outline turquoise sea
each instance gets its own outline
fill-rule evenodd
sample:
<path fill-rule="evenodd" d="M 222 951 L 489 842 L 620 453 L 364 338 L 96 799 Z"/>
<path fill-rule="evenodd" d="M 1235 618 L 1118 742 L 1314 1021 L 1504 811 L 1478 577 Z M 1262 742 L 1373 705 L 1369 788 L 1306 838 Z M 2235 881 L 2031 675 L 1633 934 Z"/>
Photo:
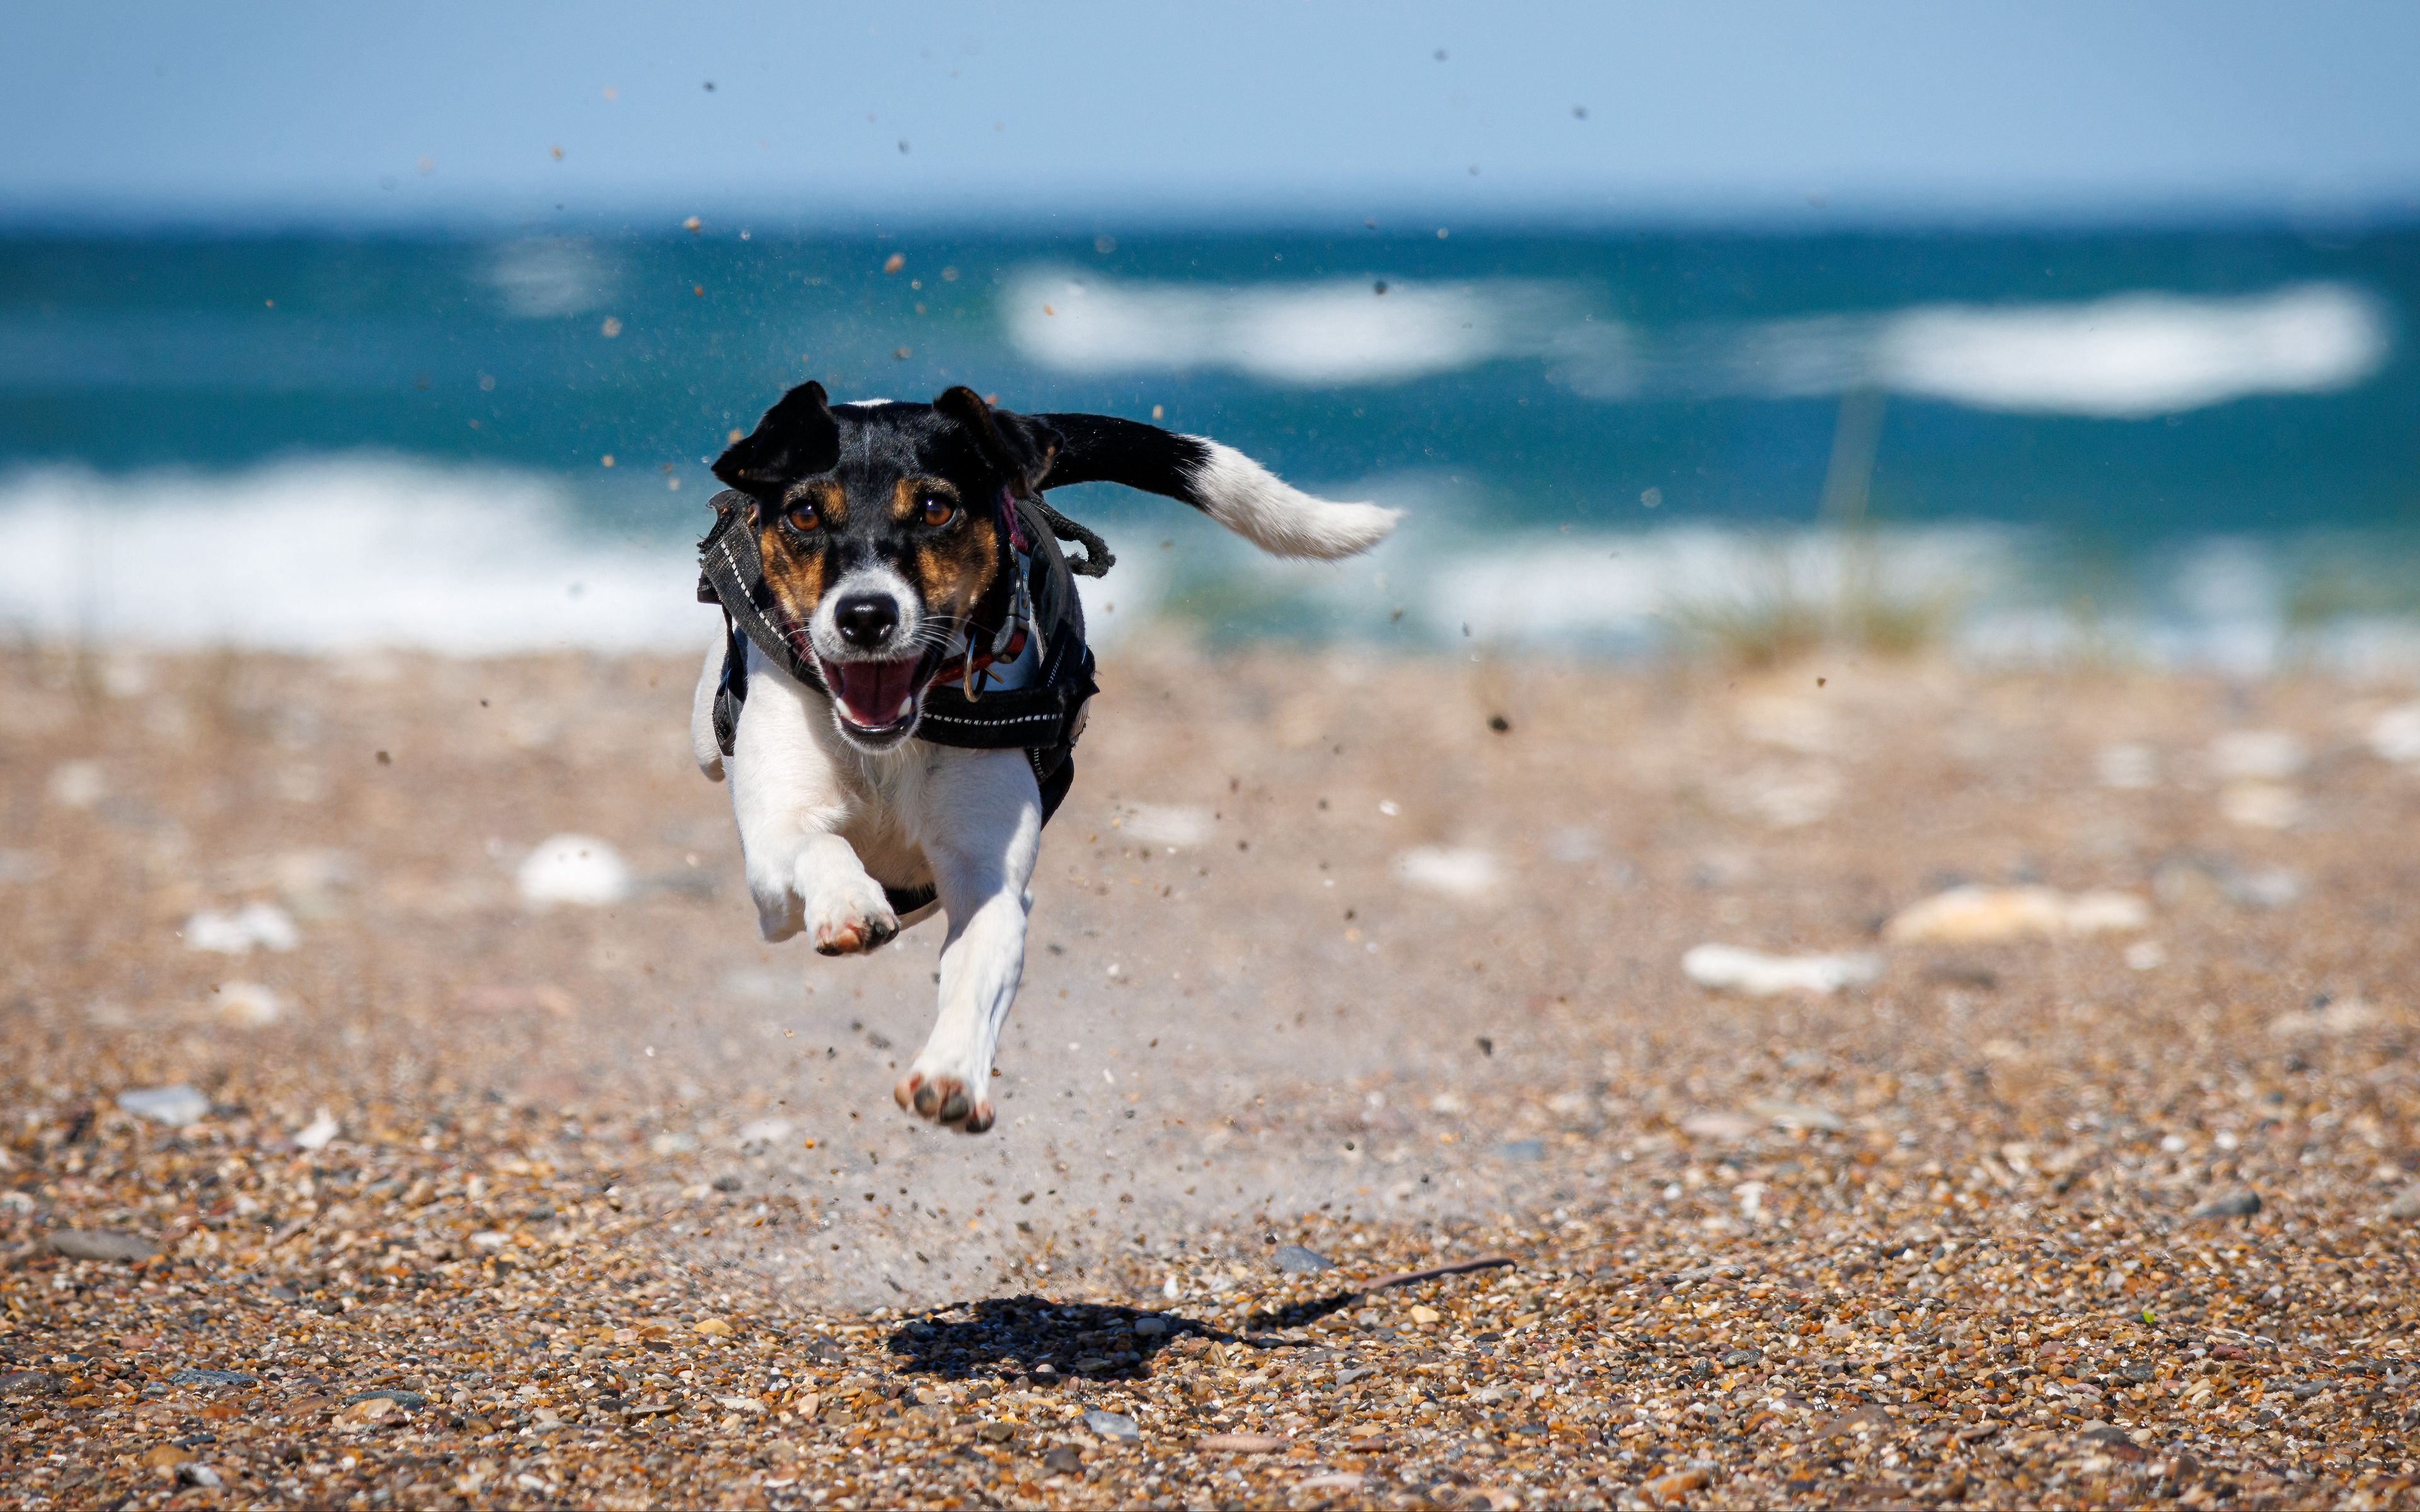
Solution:
<path fill-rule="evenodd" d="M 1109 525 L 1134 610 L 1187 614 L 1217 634 L 1485 637 L 1621 649 L 1655 642 L 1678 595 L 1757 592 L 1823 578 L 1841 540 L 1864 541 L 1905 592 L 1959 595 L 1969 640 L 2011 655 L 2056 651 L 2084 601 L 2158 656 L 2273 657 L 2281 636 L 2315 633 L 2387 656 L 2420 605 L 2409 540 L 2420 532 L 2420 226 L 1901 231 L 1827 235 L 1384 224 L 1327 236 L 1264 231 L 1013 234 L 933 228 L 819 235 L 709 222 L 682 226 L 408 236 L 18 233 L 0 239 L 0 620 L 32 632 L 315 644 L 381 640 L 468 649 L 531 643 L 651 644 L 689 633 L 677 581 L 711 482 L 702 463 L 786 385 L 815 376 L 840 395 L 920 398 L 966 381 L 1016 409 L 1108 410 L 1219 437 L 1315 491 L 1406 504 L 1415 523 L 1371 564 L 1251 577 L 1172 506 L 1091 488 L 1061 501 Z M 281 582 L 298 552 L 326 564 L 328 603 Z M 512 596 L 533 572 L 551 584 L 545 603 Z"/>

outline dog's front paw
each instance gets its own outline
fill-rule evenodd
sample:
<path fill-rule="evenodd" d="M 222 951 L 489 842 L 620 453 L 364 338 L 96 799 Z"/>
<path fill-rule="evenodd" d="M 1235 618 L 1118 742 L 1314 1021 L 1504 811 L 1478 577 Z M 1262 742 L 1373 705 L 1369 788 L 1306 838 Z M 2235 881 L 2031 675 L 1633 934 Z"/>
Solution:
<path fill-rule="evenodd" d="M 761 936 L 770 944 L 784 941 L 800 933 L 803 920 L 801 903 L 798 896 L 783 881 L 763 881 L 751 877 L 751 893 L 758 911 Z"/>
<path fill-rule="evenodd" d="M 944 1068 L 921 1057 L 894 1088 L 894 1098 L 901 1107 L 917 1115 L 970 1134 L 985 1132 L 994 1123 L 994 1110 L 985 1093 L 988 1072 Z"/>
<path fill-rule="evenodd" d="M 872 951 L 897 935 L 900 924 L 880 886 L 862 875 L 820 892 L 806 910 L 814 948 L 819 954 L 833 956 Z"/>

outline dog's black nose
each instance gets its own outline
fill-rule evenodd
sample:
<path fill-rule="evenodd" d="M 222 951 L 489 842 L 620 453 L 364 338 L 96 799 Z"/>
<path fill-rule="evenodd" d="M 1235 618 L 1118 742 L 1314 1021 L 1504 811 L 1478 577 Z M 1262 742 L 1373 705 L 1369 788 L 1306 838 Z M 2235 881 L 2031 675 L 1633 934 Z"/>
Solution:
<path fill-rule="evenodd" d="M 834 623 L 840 636 L 851 645 L 863 649 L 878 647 L 889 639 L 897 626 L 899 616 L 896 602 L 887 594 L 854 594 L 835 606 Z"/>

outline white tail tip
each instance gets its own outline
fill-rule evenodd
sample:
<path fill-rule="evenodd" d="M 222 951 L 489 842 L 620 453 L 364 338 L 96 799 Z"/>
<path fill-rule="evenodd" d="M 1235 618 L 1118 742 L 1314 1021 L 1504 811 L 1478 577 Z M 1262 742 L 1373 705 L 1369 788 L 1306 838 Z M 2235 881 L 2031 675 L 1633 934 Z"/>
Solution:
<path fill-rule="evenodd" d="M 1242 453 L 1202 438 L 1189 438 L 1204 449 L 1204 459 L 1189 470 L 1188 483 L 1194 501 L 1210 517 L 1273 555 L 1334 561 L 1357 554 L 1380 543 L 1393 529 L 1402 512 L 1366 502 L 1340 502 L 1321 500 L 1295 489 Z"/>

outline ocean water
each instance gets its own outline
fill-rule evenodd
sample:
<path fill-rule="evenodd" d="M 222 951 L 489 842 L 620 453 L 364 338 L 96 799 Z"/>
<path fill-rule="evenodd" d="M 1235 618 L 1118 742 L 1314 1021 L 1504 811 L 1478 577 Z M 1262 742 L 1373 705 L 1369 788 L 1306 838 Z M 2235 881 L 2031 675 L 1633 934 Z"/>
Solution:
<path fill-rule="evenodd" d="M 0 624 L 29 633 L 186 644 L 644 647 L 702 636 L 688 552 L 714 486 L 703 463 L 788 384 L 817 377 L 839 396 L 923 398 L 964 381 L 1016 408 L 1103 409 L 1219 437 L 1316 492 L 1403 504 L 1406 530 L 1367 563 L 1261 567 L 1176 506 L 1094 486 L 1057 497 L 1107 530 L 1123 561 L 1090 594 L 1107 627 L 1176 617 L 1205 632 L 1643 650 L 1760 604 L 1862 595 L 1937 609 L 1944 632 L 1975 656 L 2053 657 L 2086 648 L 2257 670 L 2313 655 L 2365 667 L 2413 660 L 2420 538 L 2420 226 L 1788 235 L 1388 225 L 1327 236 L 1252 232 L 1050 236 L 938 230 L 824 236 L 708 223 L 695 230 L 402 237 L 28 235 L 0 239 Z"/>

